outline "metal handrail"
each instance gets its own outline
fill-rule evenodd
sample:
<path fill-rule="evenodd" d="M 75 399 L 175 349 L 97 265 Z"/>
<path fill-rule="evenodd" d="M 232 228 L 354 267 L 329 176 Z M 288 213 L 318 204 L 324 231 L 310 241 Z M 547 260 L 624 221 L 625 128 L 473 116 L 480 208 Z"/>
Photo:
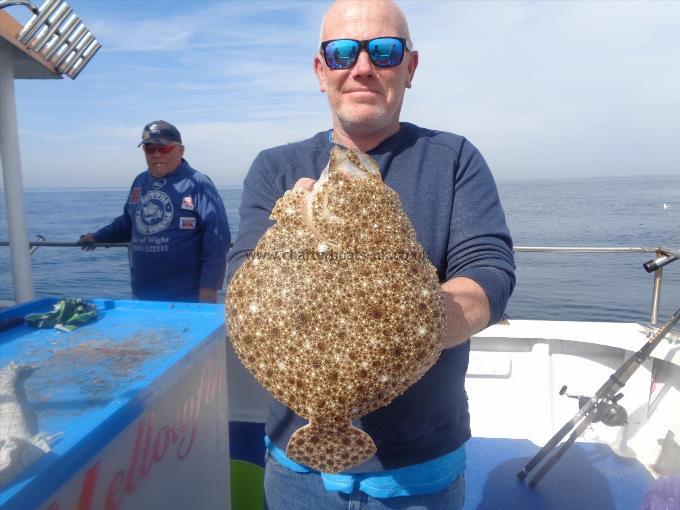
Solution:
<path fill-rule="evenodd" d="M 35 14 L 39 9 L 28 0 L 0 0 L 0 9 L 2 9 L 11 6 L 15 6 L 20 5 L 24 6 L 28 8 Z"/>
<path fill-rule="evenodd" d="M 75 242 L 69 241 L 29 241 L 29 248 L 47 246 L 56 247 L 82 247 L 86 245 Z M 87 246 L 108 248 L 109 247 L 117 247 L 128 248 L 131 243 L 129 242 L 120 242 L 118 243 L 88 243 Z M 9 241 L 0 241 L 0 246 L 9 246 Z"/>
<path fill-rule="evenodd" d="M 659 247 L 568 247 L 546 246 L 516 246 L 512 249 L 516 252 L 552 252 L 575 253 L 654 253 L 658 251 Z"/>
<path fill-rule="evenodd" d="M 536 246 L 534 247 L 514 247 L 514 252 L 555 253 L 652 253 L 657 254 L 655 258 L 643 264 L 643 268 L 649 273 L 654 272 L 654 281 L 652 293 L 652 300 L 650 314 L 650 322 L 652 326 L 657 326 L 658 314 L 660 303 L 663 272 L 663 266 L 680 259 L 680 250 L 666 247 L 575 247 Z"/>
<path fill-rule="evenodd" d="M 549 246 L 515 246 L 512 251 L 519 252 L 538 252 L 573 253 L 649 253 L 666 252 L 669 254 L 680 254 L 680 250 L 662 247 L 571 247 Z M 84 245 L 71 241 L 29 241 L 29 247 L 37 246 L 74 247 L 81 247 Z M 95 247 L 129 247 L 131 242 L 118 242 L 116 243 L 90 243 L 89 245 Z M 9 246 L 9 241 L 0 241 L 0 246 Z"/>
<path fill-rule="evenodd" d="M 650 317 L 651 325 L 656 327 L 660 302 L 663 270 L 663 266 L 680 259 L 680 249 L 665 247 L 604 247 L 542 246 L 514 246 L 513 251 L 517 253 L 580 253 L 584 254 L 591 253 L 653 253 L 657 257 L 644 263 L 643 268 L 649 273 L 654 272 L 654 279 Z M 107 243 L 87 243 L 87 245 L 71 241 L 40 241 L 29 241 L 29 247 L 32 248 L 31 254 L 39 247 L 79 247 L 128 248 L 128 256 L 131 242 Z M 0 241 L 0 246 L 9 246 L 9 241 Z"/>

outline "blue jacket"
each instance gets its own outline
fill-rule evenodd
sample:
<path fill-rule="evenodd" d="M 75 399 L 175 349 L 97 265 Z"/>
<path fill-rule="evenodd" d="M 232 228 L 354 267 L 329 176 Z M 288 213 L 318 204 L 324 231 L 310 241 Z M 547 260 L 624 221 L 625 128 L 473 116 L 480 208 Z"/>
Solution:
<path fill-rule="evenodd" d="M 512 242 L 493 178 L 487 165 L 478 150 L 464 138 L 453 134 L 425 129 L 403 122 L 398 132 L 367 153 L 378 162 L 384 182 L 398 192 L 405 211 L 413 224 L 419 241 L 424 247 L 442 282 L 457 276 L 465 276 L 477 282 L 484 290 L 490 302 L 492 324 L 501 319 L 515 282 Z M 468 406 L 464 385 L 469 355 L 469 341 L 456 347 L 445 350 L 438 361 L 426 375 L 389 405 L 364 416 L 354 424 L 369 433 L 378 447 L 377 455 L 351 470 L 355 473 L 397 468 L 430 460 L 456 450 L 470 437 Z M 307 140 L 263 151 L 255 159 L 244 183 L 239 234 L 229 256 L 227 274 L 228 281 L 272 222 L 269 215 L 276 201 L 302 177 L 318 178 L 327 163 L 332 144 L 326 131 Z M 265 430 L 273 443 L 284 449 L 291 434 L 306 422 L 280 403 L 273 401 Z"/>
<path fill-rule="evenodd" d="M 96 242 L 117 242 L 132 241 L 131 277 L 132 289 L 136 298 L 153 300 L 198 301 L 199 287 L 222 289 L 225 274 L 226 256 L 230 243 L 230 232 L 223 203 L 212 181 L 206 176 L 190 167 L 183 159 L 180 167 L 164 178 L 155 178 L 147 171 L 140 174 L 134 180 L 122 214 L 109 225 L 92 234 Z"/>

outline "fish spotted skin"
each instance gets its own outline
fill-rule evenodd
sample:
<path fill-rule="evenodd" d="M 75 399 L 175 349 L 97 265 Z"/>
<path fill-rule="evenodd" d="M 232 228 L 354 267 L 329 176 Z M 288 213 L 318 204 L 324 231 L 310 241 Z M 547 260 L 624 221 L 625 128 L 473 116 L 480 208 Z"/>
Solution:
<path fill-rule="evenodd" d="M 352 426 L 351 422 L 393 401 L 426 373 L 441 354 L 446 323 L 441 287 L 436 272 L 419 242 L 396 192 L 383 183 L 376 163 L 368 156 L 353 150 L 334 147 L 328 165 L 310 193 L 300 189 L 290 190 L 277 201 L 271 215 L 276 222 L 263 236 L 249 258 L 232 278 L 227 297 L 229 336 L 241 361 L 273 396 L 311 423 L 293 433 L 285 452 L 293 460 L 323 472 L 340 472 L 365 461 L 377 451 L 370 435 Z"/>
<path fill-rule="evenodd" d="M 49 442 L 53 438 L 43 433 L 33 433 L 29 425 L 32 417 L 26 406 L 25 398 L 23 394 L 23 381 L 34 371 L 32 367 L 11 362 L 0 370 L 0 489 L 13 480 L 16 476 L 50 450 Z"/>

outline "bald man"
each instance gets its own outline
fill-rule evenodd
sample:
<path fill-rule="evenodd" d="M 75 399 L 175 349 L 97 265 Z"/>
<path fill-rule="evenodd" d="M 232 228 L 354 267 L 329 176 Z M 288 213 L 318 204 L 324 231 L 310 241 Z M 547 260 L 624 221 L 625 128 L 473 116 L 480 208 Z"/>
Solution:
<path fill-rule="evenodd" d="M 265 505 L 272 510 L 310 510 L 406 508 L 461 509 L 464 499 L 465 442 L 471 437 L 467 400 L 464 385 L 468 363 L 470 335 L 501 319 L 515 282 L 511 239 L 491 172 L 478 150 L 466 138 L 450 133 L 426 129 L 399 120 L 406 88 L 411 88 L 420 57 L 411 42 L 407 21 L 396 3 L 380 0 L 347 0 L 334 3 L 322 20 L 320 45 L 314 59 L 314 71 L 331 107 L 332 128 L 303 141 L 263 151 L 257 156 L 244 182 L 239 235 L 229 257 L 227 277 L 231 277 L 272 222 L 268 217 L 277 199 L 289 188 L 300 187 L 309 191 L 328 161 L 333 144 L 359 149 L 377 160 L 384 182 L 399 193 L 404 208 L 442 283 L 447 312 L 446 348 L 430 372 L 392 403 L 364 417 L 354 424 L 369 433 L 378 447 L 376 456 L 342 474 L 319 473 L 286 457 L 285 447 L 293 431 L 307 423 L 283 405 L 273 400 L 265 428 L 268 453 L 265 474 Z"/>

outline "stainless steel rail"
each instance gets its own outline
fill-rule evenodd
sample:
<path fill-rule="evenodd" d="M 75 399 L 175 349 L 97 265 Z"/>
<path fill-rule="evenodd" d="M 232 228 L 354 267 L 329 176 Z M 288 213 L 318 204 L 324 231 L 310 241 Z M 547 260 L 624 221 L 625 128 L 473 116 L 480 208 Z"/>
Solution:
<path fill-rule="evenodd" d="M 674 252 L 680 254 L 680 250 L 668 248 L 650 247 L 568 247 L 546 246 L 515 246 L 512 251 L 519 252 L 543 252 L 566 253 L 656 253 L 660 251 L 668 251 L 668 255 Z M 32 241 L 28 243 L 30 247 L 52 246 L 55 247 L 81 247 L 84 245 L 71 241 L 48 241 Z M 98 247 L 130 247 L 130 242 L 122 242 L 118 243 L 90 243 L 89 246 Z M 9 241 L 0 241 L 0 246 L 9 246 Z"/>
<path fill-rule="evenodd" d="M 582 254 L 595 253 L 646 253 L 655 254 L 655 258 L 643 264 L 644 269 L 648 272 L 654 272 L 654 279 L 650 317 L 651 325 L 656 327 L 660 302 L 663 274 L 663 266 L 680 259 L 680 249 L 665 247 L 585 247 L 535 246 L 516 246 L 512 249 L 517 253 L 578 253 Z M 39 247 L 81 247 L 85 245 L 70 241 L 52 241 L 40 240 L 28 242 L 32 253 Z M 127 248 L 130 257 L 130 242 L 120 243 L 90 243 L 86 246 L 109 248 Z M 9 241 L 0 241 L 0 246 L 9 246 Z"/>
<path fill-rule="evenodd" d="M 67 241 L 29 241 L 29 248 L 38 247 L 81 247 L 86 246 L 83 244 L 78 244 L 77 242 Z M 87 246 L 108 248 L 109 247 L 114 247 L 129 248 L 130 244 L 129 242 L 122 242 L 120 243 L 88 243 Z M 9 241 L 0 241 L 0 246 L 9 246 Z"/>
<path fill-rule="evenodd" d="M 644 247 L 568 247 L 546 246 L 515 246 L 513 251 L 518 252 L 561 253 L 656 253 L 660 248 Z"/>
<path fill-rule="evenodd" d="M 28 8 L 35 14 L 39 9 L 28 0 L 0 0 L 0 9 L 11 6 L 15 6 L 20 5 L 24 6 Z"/>
<path fill-rule="evenodd" d="M 680 259 L 680 250 L 664 247 L 564 247 L 546 246 L 522 247 L 516 246 L 513 250 L 518 253 L 605 253 L 654 253 L 657 257 L 643 264 L 644 269 L 648 272 L 654 272 L 654 280 L 652 294 L 652 300 L 650 314 L 650 322 L 652 326 L 657 326 L 658 312 L 660 303 L 663 273 L 663 266 Z"/>

